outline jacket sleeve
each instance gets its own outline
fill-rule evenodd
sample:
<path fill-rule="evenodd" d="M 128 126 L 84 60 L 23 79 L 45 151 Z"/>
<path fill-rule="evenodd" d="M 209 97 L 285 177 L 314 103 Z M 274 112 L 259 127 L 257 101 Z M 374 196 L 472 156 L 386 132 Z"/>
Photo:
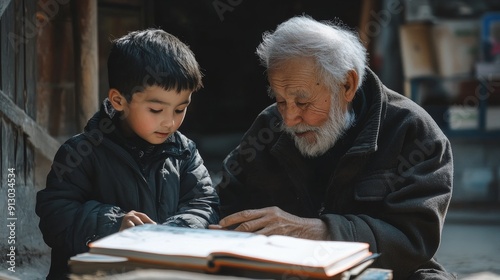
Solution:
<path fill-rule="evenodd" d="M 118 231 L 124 212 L 118 207 L 101 203 L 93 199 L 92 190 L 92 184 L 93 168 L 90 160 L 91 155 L 79 153 L 77 147 L 78 140 L 72 139 L 63 144 L 56 154 L 50 171 L 47 177 L 46 188 L 37 192 L 35 213 L 40 217 L 39 226 L 46 244 L 53 248 L 58 248 L 71 256 L 88 250 L 87 244 L 91 241 Z"/>
<path fill-rule="evenodd" d="M 190 142 L 191 155 L 185 161 L 181 166 L 180 183 L 180 197 L 177 209 L 177 213 L 166 220 L 164 224 L 175 226 L 179 226 L 197 228 L 207 228 L 209 224 L 217 224 L 219 220 L 218 205 L 219 207 L 219 198 L 215 190 L 212 185 L 212 181 L 208 171 L 204 165 L 201 157 L 193 142 Z"/>
<path fill-rule="evenodd" d="M 249 204 L 249 201 L 247 200 L 250 196 L 248 187 L 241 183 L 245 180 L 239 177 L 244 175 L 243 169 L 240 167 L 244 161 L 240 159 L 240 154 L 239 152 L 240 146 L 239 146 L 231 152 L 223 161 L 221 175 L 221 180 L 216 187 L 221 201 L 219 209 L 221 218 L 246 209 L 255 208 L 255 206 Z M 234 171 L 234 166 L 238 167 Z"/>

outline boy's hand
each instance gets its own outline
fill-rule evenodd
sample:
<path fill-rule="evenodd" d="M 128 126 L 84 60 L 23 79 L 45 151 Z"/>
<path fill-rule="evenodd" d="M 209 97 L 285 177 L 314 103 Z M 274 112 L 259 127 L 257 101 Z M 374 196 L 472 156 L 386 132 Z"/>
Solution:
<path fill-rule="evenodd" d="M 149 218 L 146 214 L 132 210 L 125 215 L 122 220 L 121 226 L 119 230 L 120 231 L 121 231 L 127 228 L 133 227 L 137 225 L 142 225 L 145 223 L 157 224 L 155 222 Z"/>

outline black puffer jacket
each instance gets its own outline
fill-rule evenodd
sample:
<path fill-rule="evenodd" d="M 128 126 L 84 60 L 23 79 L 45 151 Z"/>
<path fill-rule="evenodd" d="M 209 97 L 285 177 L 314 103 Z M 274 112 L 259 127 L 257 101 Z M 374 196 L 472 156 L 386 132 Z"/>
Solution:
<path fill-rule="evenodd" d="M 88 250 L 87 243 L 118 231 L 124 213 L 133 210 L 145 213 L 159 224 L 205 228 L 210 224 L 218 222 L 217 208 L 219 201 L 208 172 L 193 142 L 179 132 L 175 133 L 163 144 L 147 148 L 148 158 L 145 163 L 133 158 L 135 154 L 116 142 L 117 126 L 102 109 L 88 122 L 84 133 L 75 136 L 65 142 L 56 154 L 51 170 L 47 178 L 46 188 L 37 193 L 36 213 L 40 218 L 39 226 L 45 241 L 52 249 L 52 260 L 49 278 L 58 279 L 67 272 L 67 261 L 69 257 Z M 145 152 L 135 149 L 141 155 Z"/>
<path fill-rule="evenodd" d="M 221 215 L 225 216 L 241 210 L 275 206 L 295 215 L 322 219 L 326 223 L 331 240 L 368 242 L 371 250 L 382 254 L 374 265 L 378 267 L 393 269 L 394 279 L 445 279 L 454 277 L 448 274 L 432 259 L 439 246 L 443 224 L 452 193 L 453 166 L 451 144 L 433 120 L 423 109 L 407 98 L 386 88 L 372 71 L 368 71 L 363 87 L 357 91 L 353 107 L 357 117 L 355 125 L 330 152 L 335 157 L 324 159 L 314 167 L 310 164 L 313 160 L 302 157 L 288 134 L 282 132 L 278 125 L 283 121 L 275 104 L 268 107 L 258 116 L 236 149 L 232 151 L 224 161 L 223 180 L 217 185 L 221 201 Z M 318 169 L 322 169 L 323 178 L 318 178 Z"/>

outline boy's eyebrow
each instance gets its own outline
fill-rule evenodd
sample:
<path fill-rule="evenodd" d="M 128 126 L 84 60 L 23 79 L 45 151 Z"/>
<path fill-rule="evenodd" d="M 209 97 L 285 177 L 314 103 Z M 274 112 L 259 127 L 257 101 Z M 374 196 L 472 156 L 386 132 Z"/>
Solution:
<path fill-rule="evenodd" d="M 155 98 L 151 98 L 153 99 L 147 99 L 146 102 L 151 103 L 157 103 L 163 105 L 171 105 L 170 103 L 166 102 L 163 101 Z M 191 103 L 189 99 L 184 100 L 186 101 L 180 102 L 182 103 L 175 105 L 177 106 Z"/>

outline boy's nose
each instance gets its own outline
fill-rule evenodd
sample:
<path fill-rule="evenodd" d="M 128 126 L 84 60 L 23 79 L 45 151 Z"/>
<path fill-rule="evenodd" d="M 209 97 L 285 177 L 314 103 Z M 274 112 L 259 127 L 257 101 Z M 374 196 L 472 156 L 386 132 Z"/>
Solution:
<path fill-rule="evenodd" d="M 162 121 L 161 126 L 165 127 L 169 127 L 169 128 L 173 126 L 174 126 L 174 120 L 173 118 L 171 119 L 166 119 Z"/>

